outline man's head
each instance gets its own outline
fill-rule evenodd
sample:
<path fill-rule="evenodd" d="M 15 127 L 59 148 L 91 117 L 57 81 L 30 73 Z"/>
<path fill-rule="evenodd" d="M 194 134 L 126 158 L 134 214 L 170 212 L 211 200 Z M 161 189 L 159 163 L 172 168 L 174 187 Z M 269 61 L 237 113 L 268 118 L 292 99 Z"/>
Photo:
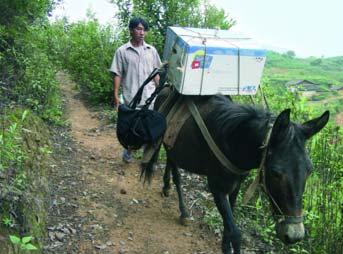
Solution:
<path fill-rule="evenodd" d="M 145 35 L 145 32 L 149 30 L 149 27 L 147 23 L 144 19 L 140 18 L 132 18 L 129 23 L 129 28 L 133 44 L 139 44 L 143 43 Z"/>

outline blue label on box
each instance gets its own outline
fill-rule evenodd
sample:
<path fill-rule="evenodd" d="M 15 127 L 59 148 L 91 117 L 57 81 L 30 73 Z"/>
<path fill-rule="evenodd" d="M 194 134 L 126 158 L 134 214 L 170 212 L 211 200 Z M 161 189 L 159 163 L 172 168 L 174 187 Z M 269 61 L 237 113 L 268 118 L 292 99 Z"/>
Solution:
<path fill-rule="evenodd" d="M 214 47 L 203 45 L 190 45 L 181 38 L 179 37 L 176 42 L 181 48 L 186 48 L 186 53 L 190 54 L 194 53 L 199 50 L 204 50 L 206 47 L 206 54 L 215 55 L 231 55 L 235 56 L 239 55 L 242 56 L 261 57 L 265 57 L 266 55 L 266 50 L 262 49 L 254 49 L 234 48 Z"/>
<path fill-rule="evenodd" d="M 243 86 L 241 90 L 242 90 L 242 92 L 255 94 L 257 92 L 257 88 L 256 85 L 246 85 L 244 86 Z"/>

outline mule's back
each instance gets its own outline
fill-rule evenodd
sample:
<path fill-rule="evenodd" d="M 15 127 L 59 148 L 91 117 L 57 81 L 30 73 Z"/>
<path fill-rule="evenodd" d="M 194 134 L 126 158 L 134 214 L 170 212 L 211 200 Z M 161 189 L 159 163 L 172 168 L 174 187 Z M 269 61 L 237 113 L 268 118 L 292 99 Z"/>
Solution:
<path fill-rule="evenodd" d="M 186 99 L 191 98 L 198 109 L 206 125 L 208 125 L 208 118 L 212 111 L 215 110 L 219 103 L 225 103 L 227 104 L 232 103 L 228 98 L 221 96 L 187 96 L 177 93 L 171 101 L 170 105 L 167 108 L 166 112 L 169 112 L 170 108 L 175 104 L 177 100 L 182 100 L 181 104 L 178 109 L 183 110 L 182 115 L 176 113 L 177 118 L 172 118 L 172 122 L 168 122 L 168 128 L 174 128 L 170 131 L 167 130 L 167 133 L 173 133 L 177 136 L 171 148 L 170 144 L 165 142 L 165 146 L 168 158 L 174 162 L 179 167 L 187 169 L 189 171 L 201 174 L 208 175 L 209 170 L 220 168 L 218 161 L 210 150 L 199 129 L 195 121 L 187 109 L 186 103 Z M 162 90 L 155 103 L 155 109 L 158 109 L 166 100 L 170 94 L 171 90 L 168 88 Z M 176 125 L 179 130 L 175 133 Z"/>

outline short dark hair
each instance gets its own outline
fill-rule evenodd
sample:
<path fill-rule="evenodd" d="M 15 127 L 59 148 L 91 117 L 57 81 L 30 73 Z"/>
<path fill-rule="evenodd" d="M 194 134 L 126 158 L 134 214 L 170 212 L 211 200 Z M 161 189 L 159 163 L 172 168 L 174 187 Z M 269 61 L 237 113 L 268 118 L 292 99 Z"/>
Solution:
<path fill-rule="evenodd" d="M 145 31 L 148 31 L 149 30 L 149 26 L 147 22 L 142 18 L 138 17 L 135 17 L 131 19 L 129 23 L 129 29 L 132 30 L 138 26 L 140 24 L 142 24 L 144 28 Z"/>

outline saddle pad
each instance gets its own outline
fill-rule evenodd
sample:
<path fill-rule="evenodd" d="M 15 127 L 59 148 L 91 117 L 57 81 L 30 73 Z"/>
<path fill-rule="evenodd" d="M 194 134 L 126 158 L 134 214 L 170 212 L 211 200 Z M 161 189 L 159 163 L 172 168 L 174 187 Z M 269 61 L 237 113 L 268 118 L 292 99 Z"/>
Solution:
<path fill-rule="evenodd" d="M 191 115 L 189 110 L 188 109 L 187 105 L 183 99 L 183 101 L 181 105 L 173 115 L 170 120 L 167 124 L 167 129 L 164 135 L 163 142 L 168 148 L 172 148 L 173 147 L 175 142 L 182 127 L 186 121 Z"/>
<path fill-rule="evenodd" d="M 188 108 L 186 101 L 186 96 L 178 94 L 174 91 L 169 95 L 164 104 L 159 110 L 162 108 L 168 108 L 168 104 L 173 103 L 173 106 L 166 110 L 168 112 L 166 117 L 167 123 L 167 129 L 164 135 L 163 140 L 164 145 L 165 143 L 166 148 L 170 149 L 173 147 L 181 129 L 186 121 L 192 116 Z M 151 159 L 154 154 L 159 148 L 162 142 L 162 139 L 157 142 L 153 144 L 148 144 L 144 150 L 142 159 L 141 160 L 141 164 L 149 163 Z M 209 113 L 212 109 L 201 104 L 197 107 L 204 113 Z M 162 109 L 161 112 L 166 111 Z M 173 99 L 177 98 L 176 101 Z"/>

